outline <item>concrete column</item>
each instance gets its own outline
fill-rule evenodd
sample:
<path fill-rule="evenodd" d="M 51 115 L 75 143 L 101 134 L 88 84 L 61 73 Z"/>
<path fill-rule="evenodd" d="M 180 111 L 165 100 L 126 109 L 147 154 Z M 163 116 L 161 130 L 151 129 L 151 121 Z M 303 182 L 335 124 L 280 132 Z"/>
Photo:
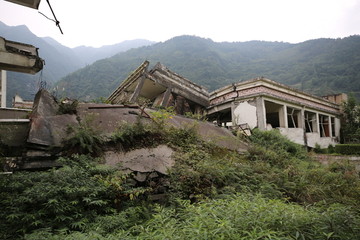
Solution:
<path fill-rule="evenodd" d="M 256 108 L 257 120 L 258 128 L 261 130 L 266 130 L 266 114 L 265 103 L 263 97 L 260 97 L 256 98 Z"/>
<path fill-rule="evenodd" d="M 162 107 L 167 107 L 168 105 L 168 104 L 170 97 L 171 93 L 171 89 L 169 86 L 165 92 L 162 99 L 161 104 Z"/>
<path fill-rule="evenodd" d="M 1 105 L 0 107 L 2 108 L 6 108 L 6 93 L 7 85 L 6 87 L 7 80 L 6 71 L 4 70 L 0 70 L 1 88 L 0 87 L 1 91 Z"/>
<path fill-rule="evenodd" d="M 338 137 L 339 139 L 340 135 L 340 131 L 341 123 L 339 118 L 335 118 L 335 137 Z"/>
<path fill-rule="evenodd" d="M 279 121 L 280 127 L 284 128 L 288 128 L 288 124 L 287 111 L 287 107 L 288 106 L 284 105 L 280 108 L 279 113 Z"/>
<path fill-rule="evenodd" d="M 328 116 L 329 121 L 328 119 L 329 131 L 329 137 L 335 137 L 333 136 L 332 135 L 332 123 L 331 116 Z"/>
<path fill-rule="evenodd" d="M 320 137 L 320 132 L 319 123 L 320 125 L 319 117 L 319 113 L 316 113 L 316 122 L 315 127 L 313 131 L 313 132 L 317 132 L 319 135 Z"/>
<path fill-rule="evenodd" d="M 234 102 L 232 102 L 231 105 L 231 113 L 232 125 L 233 127 L 237 125 L 238 124 L 237 121 L 235 114 L 235 110 L 236 106 Z"/>
<path fill-rule="evenodd" d="M 133 103 L 137 101 L 138 97 L 140 94 L 142 88 L 144 84 L 145 78 L 145 77 L 146 76 L 142 75 L 134 91 L 134 92 L 130 98 L 129 101 Z"/>
<path fill-rule="evenodd" d="M 297 127 L 302 128 L 303 128 L 305 132 L 306 127 L 305 126 L 305 110 L 303 106 L 301 109 L 301 111 L 300 115 L 298 119 L 299 126 Z"/>

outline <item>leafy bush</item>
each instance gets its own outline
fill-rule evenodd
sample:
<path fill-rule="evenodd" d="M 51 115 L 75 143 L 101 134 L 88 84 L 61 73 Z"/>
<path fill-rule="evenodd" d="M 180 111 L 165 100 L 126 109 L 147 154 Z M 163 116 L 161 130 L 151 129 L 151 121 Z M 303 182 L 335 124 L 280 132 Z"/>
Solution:
<path fill-rule="evenodd" d="M 82 122 L 75 126 L 68 126 L 68 133 L 70 137 L 64 141 L 64 148 L 67 152 L 69 156 L 75 153 L 82 154 L 90 154 L 94 156 L 99 156 L 102 152 L 102 147 L 104 140 L 100 133 L 90 125 L 91 118 L 87 118 Z"/>
<path fill-rule="evenodd" d="M 335 152 L 340 154 L 347 155 L 360 155 L 360 144 L 339 144 L 335 146 Z"/>
<path fill-rule="evenodd" d="M 114 239 L 207 239 L 242 239 L 246 240 L 263 239 L 312 239 L 316 240 L 331 239 L 348 240 L 357 239 L 360 235 L 360 220 L 356 212 L 343 205 L 335 204 L 326 208 L 318 207 L 303 207 L 299 205 L 286 203 L 282 200 L 271 200 L 257 194 L 235 194 L 222 199 L 209 200 L 196 204 L 192 204 L 188 201 L 177 201 L 177 208 L 156 205 L 152 217 L 146 220 L 126 229 L 116 228 L 118 230 L 104 236 L 91 231 L 84 233 L 75 232 L 69 235 L 61 234 L 54 236 L 46 235 L 47 239 L 60 239 L 59 235 L 64 239 Z M 40 232 L 27 237 L 29 239 L 40 239 Z M 109 218 L 111 227 L 117 221 Z M 126 219 L 121 219 L 118 226 L 125 221 L 126 226 Z"/>
<path fill-rule="evenodd" d="M 128 180 L 129 176 L 91 161 L 90 156 L 79 156 L 61 159 L 66 167 L 42 172 L 19 172 L 9 177 L 0 175 L 0 191 L 5 196 L 0 199 L 0 220 L 0 228 L 4 229 L 0 238 L 8 239 L 21 237 L 26 233 L 26 239 L 316 239 L 357 239 L 360 235 L 360 216 L 358 210 L 360 206 L 360 178 L 352 166 L 340 163 L 324 166 L 312 160 L 304 148 L 287 140 L 276 131 L 261 132 L 255 130 L 251 139 L 251 146 L 247 154 L 239 154 L 202 141 L 196 134 L 196 125 L 179 128 L 165 127 L 160 129 L 153 125 L 144 125 L 140 121 L 131 125 L 121 125 L 113 137 L 111 141 L 121 143 L 124 148 L 131 147 L 134 143 L 146 146 L 163 143 L 170 145 L 175 151 L 173 156 L 176 160 L 175 166 L 171 169 L 168 179 L 164 179 L 169 197 L 165 204 L 157 205 L 146 199 L 147 194 L 153 190 L 146 183 L 136 184 Z"/>
<path fill-rule="evenodd" d="M 155 128 L 149 124 L 144 124 L 141 120 L 139 117 L 134 124 L 130 124 L 125 122 L 119 125 L 112 135 L 110 141 L 118 145 L 122 150 L 126 150 L 131 149 L 136 147 L 138 148 L 145 147 L 154 146 L 163 142 L 164 133 Z"/>
<path fill-rule="evenodd" d="M 62 168 L 39 172 L 16 172 L 11 175 L 0 175 L 0 190 L 1 194 L 0 205 L 1 210 L 0 213 L 0 239 L 17 239 L 22 235 L 33 231 L 37 229 L 47 229 L 51 232 L 58 231 L 83 230 L 91 223 L 101 216 L 115 213 L 116 209 L 122 202 L 129 201 L 132 197 L 143 193 L 142 189 L 129 186 L 126 181 L 127 177 L 121 175 L 113 169 L 96 164 L 93 159 L 85 155 L 77 156 L 70 158 L 62 158 L 59 160 L 65 164 Z"/>

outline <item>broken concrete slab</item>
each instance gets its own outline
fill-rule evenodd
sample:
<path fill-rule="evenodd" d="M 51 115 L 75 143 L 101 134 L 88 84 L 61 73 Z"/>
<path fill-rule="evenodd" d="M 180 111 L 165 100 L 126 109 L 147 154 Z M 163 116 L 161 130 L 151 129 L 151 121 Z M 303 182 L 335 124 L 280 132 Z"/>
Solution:
<path fill-rule="evenodd" d="M 148 173 L 154 172 L 158 172 L 162 174 L 167 175 L 168 169 L 174 166 L 175 160 L 171 157 L 174 151 L 169 147 L 165 145 L 160 145 L 155 148 L 146 148 L 138 149 L 127 152 L 122 152 L 106 151 L 104 154 L 105 163 L 109 165 L 118 167 L 123 170 L 129 170 L 133 172 Z"/>
<path fill-rule="evenodd" d="M 31 115 L 31 119 L 32 118 L 40 116 L 54 116 L 58 114 L 59 106 L 54 96 L 51 95 L 48 91 L 44 89 L 40 89 L 37 93 L 34 100 L 33 111 Z"/>
<path fill-rule="evenodd" d="M 64 114 L 59 115 L 58 110 L 59 110 L 59 106 L 54 96 L 51 95 L 47 90 L 41 89 L 35 96 L 33 112 L 30 116 L 30 128 L 28 137 L 27 142 L 29 143 L 42 145 L 49 146 L 61 146 L 63 141 L 67 136 L 67 129 L 69 125 L 77 125 L 78 123 L 76 115 Z"/>
<path fill-rule="evenodd" d="M 48 146 L 54 146 L 58 147 L 62 146 L 63 141 L 68 137 L 67 130 L 70 125 L 74 126 L 79 124 L 76 118 L 76 115 L 64 114 L 63 115 L 49 116 L 45 117 L 43 116 L 39 116 L 31 119 L 31 125 L 27 141 L 29 143 L 38 144 Z"/>

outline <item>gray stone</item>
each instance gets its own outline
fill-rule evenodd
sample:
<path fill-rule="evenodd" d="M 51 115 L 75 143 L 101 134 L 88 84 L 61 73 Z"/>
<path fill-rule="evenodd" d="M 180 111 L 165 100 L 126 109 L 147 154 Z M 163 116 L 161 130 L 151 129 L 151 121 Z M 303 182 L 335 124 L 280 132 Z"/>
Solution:
<path fill-rule="evenodd" d="M 134 179 L 138 181 L 138 182 L 142 182 L 146 181 L 147 177 L 148 174 L 146 173 L 137 172 L 135 176 L 134 175 Z"/>
<path fill-rule="evenodd" d="M 165 145 L 161 145 L 155 148 L 146 148 L 138 149 L 128 152 L 124 153 L 122 152 L 106 151 L 104 155 L 105 160 L 106 164 L 114 166 L 121 166 L 120 169 L 128 169 L 135 172 L 148 173 L 156 171 L 165 175 L 167 175 L 167 171 L 175 164 L 175 160 L 171 157 L 173 153 L 172 149 Z"/>
<path fill-rule="evenodd" d="M 61 146 L 63 141 L 68 137 L 67 131 L 68 125 L 78 125 L 78 121 L 76 119 L 76 115 L 63 114 L 63 115 L 50 116 L 44 117 L 41 116 L 31 119 L 30 132 L 29 130 L 28 142 L 31 143 L 49 146 Z"/>
<path fill-rule="evenodd" d="M 37 92 L 34 101 L 32 116 L 32 117 L 45 116 L 53 116 L 57 114 L 58 112 L 59 106 L 55 99 L 47 90 L 43 89 L 42 89 Z"/>
<path fill-rule="evenodd" d="M 156 178 L 160 175 L 156 172 L 152 172 L 151 175 L 150 173 L 148 177 L 151 179 L 154 178 Z"/>

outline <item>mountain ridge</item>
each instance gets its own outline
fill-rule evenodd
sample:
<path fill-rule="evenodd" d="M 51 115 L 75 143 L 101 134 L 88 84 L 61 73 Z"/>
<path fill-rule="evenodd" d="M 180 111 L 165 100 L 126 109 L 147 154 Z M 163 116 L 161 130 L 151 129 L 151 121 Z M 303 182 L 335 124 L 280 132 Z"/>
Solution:
<path fill-rule="evenodd" d="M 226 42 L 215 42 L 211 40 L 194 36 L 184 35 L 172 38 L 167 41 L 122 52 L 111 57 L 94 63 L 65 77 L 57 83 L 60 89 L 66 89 L 58 94 L 87 100 L 100 97 L 106 97 L 135 69 L 145 60 L 149 60 L 152 65 L 160 62 L 173 71 L 207 88 L 211 91 L 229 84 L 262 76 L 312 94 L 319 95 L 335 94 L 341 92 L 355 92 L 356 96 L 360 97 L 360 35 L 355 35 L 340 39 L 321 38 L 300 43 L 269 42 L 263 41 L 236 42 L 232 43 Z"/>
<path fill-rule="evenodd" d="M 55 82 L 68 74 L 77 70 L 102 58 L 109 57 L 121 51 L 125 51 L 130 48 L 137 47 L 142 44 L 153 44 L 153 42 L 147 40 L 139 41 L 136 40 L 132 46 L 132 40 L 128 40 L 125 44 L 121 44 L 121 43 L 98 48 L 87 48 L 86 50 L 87 54 L 91 54 L 93 57 L 85 56 L 75 49 L 69 48 L 49 37 L 38 37 L 29 30 L 27 26 L 23 25 L 15 26 L 8 26 L 0 21 L 0 36 L 8 40 L 31 44 L 38 48 L 39 56 L 45 61 L 45 65 L 42 71 L 34 75 L 12 72 L 8 72 L 7 77 L 8 81 L 7 88 L 7 105 L 10 106 L 12 97 L 17 93 L 25 99 L 32 99 L 38 88 L 41 81 L 43 86 L 46 82 L 47 88 L 51 88 Z"/>

